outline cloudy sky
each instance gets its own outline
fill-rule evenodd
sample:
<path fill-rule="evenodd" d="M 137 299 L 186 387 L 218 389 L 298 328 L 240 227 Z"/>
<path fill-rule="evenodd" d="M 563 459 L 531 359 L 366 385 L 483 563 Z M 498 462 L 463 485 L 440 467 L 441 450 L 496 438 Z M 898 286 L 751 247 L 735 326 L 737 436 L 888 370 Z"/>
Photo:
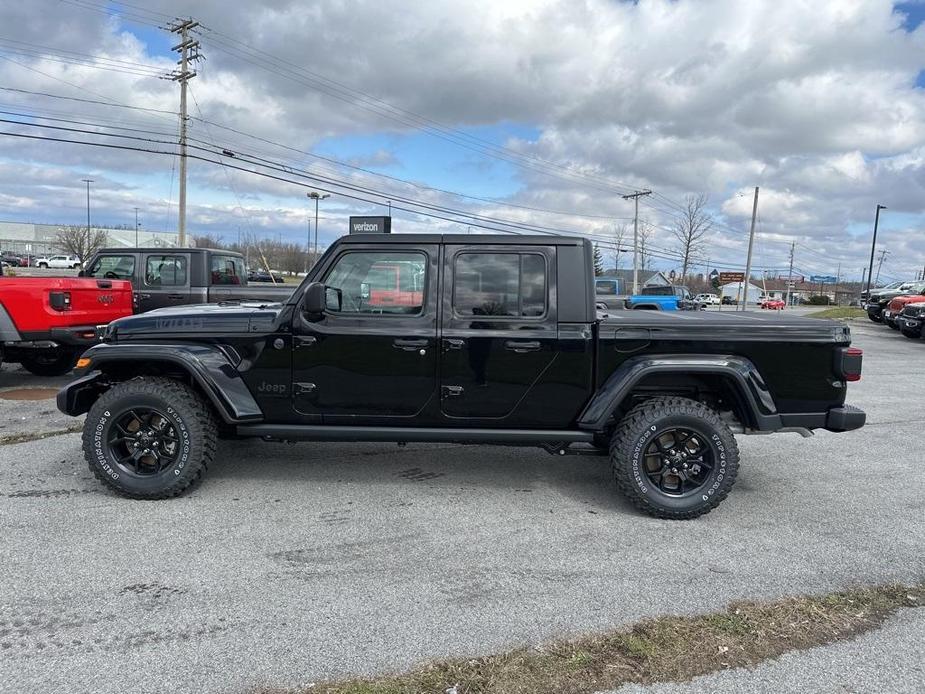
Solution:
<path fill-rule="evenodd" d="M 0 4 L 0 119 L 0 132 L 118 145 L 106 148 L 0 135 L 0 220 L 79 223 L 86 213 L 83 178 L 91 177 L 94 222 L 132 225 L 136 206 L 144 229 L 172 229 L 176 227 L 177 167 L 176 152 L 178 86 L 156 76 L 174 69 L 176 37 L 160 28 L 179 15 L 198 19 L 203 61 L 190 85 L 192 154 L 227 163 L 190 162 L 189 230 L 233 239 L 240 233 L 303 242 L 313 210 L 304 194 L 311 189 L 334 192 L 321 206 L 321 245 L 345 232 L 350 214 L 385 214 L 392 199 L 395 231 L 465 231 L 471 225 L 562 230 L 608 240 L 633 217 L 632 204 L 621 195 L 645 187 L 655 192 L 641 202 L 640 213 L 652 227 L 658 267 L 678 268 L 670 231 L 685 195 L 706 193 L 718 222 L 700 261 L 725 270 L 743 266 L 754 186 L 761 187 L 754 266 L 786 273 L 790 242 L 796 242 L 796 268 L 804 274 L 836 274 L 858 278 L 868 259 L 875 206 L 884 203 L 879 247 L 889 251 L 880 278 L 915 276 L 925 261 L 925 4 L 878 1 L 748 1 L 485 0 L 412 2 L 353 0 L 176 1 L 36 0 Z"/>

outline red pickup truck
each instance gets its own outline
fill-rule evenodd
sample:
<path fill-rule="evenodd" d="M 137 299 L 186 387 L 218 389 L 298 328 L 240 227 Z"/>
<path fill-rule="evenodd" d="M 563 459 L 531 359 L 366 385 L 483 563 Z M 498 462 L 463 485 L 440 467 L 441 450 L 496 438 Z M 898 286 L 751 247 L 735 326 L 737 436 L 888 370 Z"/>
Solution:
<path fill-rule="evenodd" d="M 126 281 L 71 278 L 9 277 L 0 276 L 0 361 L 17 362 L 29 371 L 40 376 L 52 376 L 61 375 L 71 370 L 80 354 L 87 348 L 98 342 L 97 329 L 116 319 L 133 314 L 133 298 L 131 282 Z"/>

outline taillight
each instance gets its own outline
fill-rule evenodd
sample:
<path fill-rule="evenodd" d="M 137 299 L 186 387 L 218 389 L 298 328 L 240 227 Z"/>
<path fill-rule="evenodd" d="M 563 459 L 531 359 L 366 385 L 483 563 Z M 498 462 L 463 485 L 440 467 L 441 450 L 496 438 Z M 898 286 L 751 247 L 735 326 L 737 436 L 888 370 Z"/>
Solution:
<path fill-rule="evenodd" d="M 841 368 L 840 370 L 845 381 L 859 381 L 861 377 L 863 354 L 863 350 L 855 347 L 849 347 L 842 350 Z"/>
<path fill-rule="evenodd" d="M 50 294 L 50 307 L 59 311 L 65 311 L 71 309 L 71 297 L 70 292 L 52 291 Z"/>

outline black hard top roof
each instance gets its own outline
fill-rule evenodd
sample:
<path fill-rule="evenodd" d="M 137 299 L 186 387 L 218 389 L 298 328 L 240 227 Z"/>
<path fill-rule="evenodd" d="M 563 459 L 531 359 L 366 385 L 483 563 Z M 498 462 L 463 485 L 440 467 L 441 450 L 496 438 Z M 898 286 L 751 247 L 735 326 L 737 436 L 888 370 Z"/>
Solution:
<path fill-rule="evenodd" d="M 472 245 L 481 244 L 520 245 L 557 245 L 580 246 L 590 241 L 578 237 L 551 235 L 484 234 L 460 234 L 372 233 L 370 234 L 351 234 L 343 236 L 339 239 L 339 243 L 371 243 L 448 244 Z"/>
<path fill-rule="evenodd" d="M 167 247 L 125 247 L 119 248 L 109 247 L 100 249 L 97 253 L 124 253 L 147 252 L 154 252 L 164 254 L 176 253 L 180 251 L 191 253 L 205 253 L 209 252 L 213 253 L 241 255 L 239 252 L 228 249 L 203 248 L 199 247 L 195 248 Z"/>

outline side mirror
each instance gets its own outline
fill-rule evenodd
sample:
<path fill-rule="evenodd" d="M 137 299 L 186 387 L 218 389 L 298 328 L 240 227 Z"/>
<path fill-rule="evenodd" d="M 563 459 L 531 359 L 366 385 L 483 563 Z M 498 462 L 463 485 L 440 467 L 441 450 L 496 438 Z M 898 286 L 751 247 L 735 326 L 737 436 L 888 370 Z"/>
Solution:
<path fill-rule="evenodd" d="M 303 313 L 319 316 L 326 312 L 340 312 L 342 305 L 342 293 L 340 289 L 329 287 L 319 282 L 314 282 L 309 284 L 305 291 L 302 306 Z"/>

